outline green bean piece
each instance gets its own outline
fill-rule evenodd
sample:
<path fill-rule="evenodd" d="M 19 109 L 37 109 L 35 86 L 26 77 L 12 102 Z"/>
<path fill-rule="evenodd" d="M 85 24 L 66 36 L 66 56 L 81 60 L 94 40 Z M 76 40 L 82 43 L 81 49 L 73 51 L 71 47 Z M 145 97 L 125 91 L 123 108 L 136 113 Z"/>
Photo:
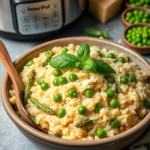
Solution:
<path fill-rule="evenodd" d="M 51 60 L 53 53 L 54 52 L 50 51 L 49 55 L 46 59 L 42 64 L 42 65 L 44 68 L 47 64 L 48 66 L 48 62 Z"/>
<path fill-rule="evenodd" d="M 29 74 L 28 78 L 25 89 L 24 100 L 24 105 L 28 104 L 27 103 L 28 98 L 29 100 L 29 95 L 31 87 L 35 77 L 35 72 L 33 69 Z"/>
<path fill-rule="evenodd" d="M 119 85 L 117 83 L 116 85 L 116 89 L 117 93 L 122 93 L 122 91 Z"/>
<path fill-rule="evenodd" d="M 54 110 L 48 107 L 47 106 L 40 103 L 34 98 L 30 98 L 30 101 L 34 104 L 44 112 L 51 115 L 55 115 L 55 114 Z"/>
<path fill-rule="evenodd" d="M 33 121 L 35 124 L 36 122 L 36 120 L 30 113 L 29 116 Z"/>
<path fill-rule="evenodd" d="M 78 122 L 77 121 L 76 127 L 78 128 L 82 128 L 86 127 L 91 124 L 93 124 L 93 120 L 87 119 L 83 120 L 82 120 Z"/>

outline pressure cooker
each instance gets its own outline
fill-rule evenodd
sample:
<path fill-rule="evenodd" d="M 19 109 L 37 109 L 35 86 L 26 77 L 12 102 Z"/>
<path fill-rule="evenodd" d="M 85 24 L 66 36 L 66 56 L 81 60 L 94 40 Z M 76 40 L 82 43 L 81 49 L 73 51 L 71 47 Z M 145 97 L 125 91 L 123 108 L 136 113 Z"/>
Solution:
<path fill-rule="evenodd" d="M 66 28 L 78 18 L 82 13 L 84 9 L 85 5 L 85 0 L 0 0 L 0 36 L 1 36 L 14 39 L 27 40 L 36 39 L 45 37 L 49 36 L 49 38 L 52 34 L 57 33 L 62 30 Z"/>

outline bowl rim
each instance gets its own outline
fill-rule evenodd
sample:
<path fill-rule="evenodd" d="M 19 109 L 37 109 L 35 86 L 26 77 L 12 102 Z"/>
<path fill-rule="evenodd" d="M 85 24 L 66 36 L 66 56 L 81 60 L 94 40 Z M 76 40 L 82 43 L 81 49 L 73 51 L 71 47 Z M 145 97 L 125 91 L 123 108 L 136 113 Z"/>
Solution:
<path fill-rule="evenodd" d="M 150 112 L 148 113 L 142 121 L 130 129 L 124 132 L 119 134 L 112 137 L 101 139 L 99 140 L 83 141 L 70 140 L 62 139 L 55 137 L 53 137 L 38 130 L 30 126 L 26 123 L 17 115 L 9 101 L 6 89 L 7 89 L 7 85 L 9 78 L 9 76 L 7 72 L 6 72 L 3 79 L 1 88 L 1 92 L 2 102 L 6 112 L 12 121 L 21 129 L 29 135 L 40 140 L 56 145 L 66 146 L 73 147 L 73 146 L 80 147 L 86 147 L 100 145 L 108 144 L 108 145 L 116 142 L 117 141 L 118 142 L 127 138 L 129 138 L 134 134 L 140 130 L 147 124 L 150 122 Z M 63 38 L 55 40 L 50 41 L 39 45 L 31 49 L 23 54 L 18 58 L 16 59 L 15 64 L 15 65 L 19 64 L 20 61 L 32 53 L 44 47 L 61 41 L 61 42 L 65 42 L 67 40 L 88 42 L 93 41 L 118 47 L 119 48 L 123 49 L 128 52 L 131 53 L 146 65 L 150 72 L 150 67 L 149 63 L 145 58 L 135 51 L 125 47 L 125 46 L 119 44 L 108 40 L 104 40 L 96 38 L 88 37 L 69 37 L 67 38 Z"/>
<path fill-rule="evenodd" d="M 125 14 L 130 11 L 137 9 L 138 10 L 142 10 L 149 13 L 150 15 L 150 9 L 149 8 L 141 7 L 130 7 L 132 8 L 128 8 L 123 11 L 121 17 L 123 23 L 124 21 L 124 23 L 126 27 L 131 25 L 135 25 L 133 24 L 131 24 L 125 20 Z M 146 23 L 146 24 L 150 24 L 150 23 Z"/>
<path fill-rule="evenodd" d="M 150 24 L 144 23 L 136 23 L 138 24 L 133 24 L 125 28 L 122 35 L 123 37 L 123 41 L 127 43 L 130 47 L 135 48 L 133 49 L 137 48 L 142 50 L 143 48 L 145 50 L 150 49 L 150 46 L 145 46 L 145 47 L 134 45 L 128 42 L 125 36 L 128 29 L 132 28 L 133 27 L 142 26 L 146 26 L 150 27 Z M 138 49 L 138 51 L 139 51 L 139 50 Z"/>

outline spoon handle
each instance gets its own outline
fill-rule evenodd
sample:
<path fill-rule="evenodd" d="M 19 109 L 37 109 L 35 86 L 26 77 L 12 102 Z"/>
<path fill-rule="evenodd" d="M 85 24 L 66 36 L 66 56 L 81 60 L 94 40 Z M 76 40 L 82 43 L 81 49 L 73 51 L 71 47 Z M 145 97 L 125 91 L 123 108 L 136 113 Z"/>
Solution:
<path fill-rule="evenodd" d="M 21 79 L 16 70 L 9 55 L 7 50 L 2 41 L 0 41 L 0 59 L 4 65 L 8 73 L 9 74 L 12 81 L 16 89 L 17 87 L 19 91 L 24 91 L 25 89 L 25 87 L 22 81 L 21 80 Z"/>

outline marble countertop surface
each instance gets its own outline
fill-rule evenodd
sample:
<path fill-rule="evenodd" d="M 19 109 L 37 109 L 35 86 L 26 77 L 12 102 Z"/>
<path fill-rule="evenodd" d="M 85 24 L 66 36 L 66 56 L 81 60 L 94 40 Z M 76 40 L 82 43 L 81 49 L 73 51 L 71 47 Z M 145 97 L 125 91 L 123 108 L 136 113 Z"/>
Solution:
<path fill-rule="evenodd" d="M 3 39 L 0 35 L 0 40 L 2 40 L 7 48 L 10 55 L 13 61 L 25 52 L 34 47 L 44 42 L 55 39 L 59 38 L 75 36 L 85 36 L 83 32 L 84 29 L 88 27 L 92 27 L 93 26 L 101 30 L 105 30 L 104 29 L 108 30 L 110 37 L 116 42 L 120 41 L 122 45 L 123 44 L 122 39 L 122 33 L 124 29 L 124 28 L 121 21 L 121 16 L 120 14 L 115 17 L 112 19 L 107 23 L 105 25 L 91 18 L 86 14 L 84 14 L 70 27 L 66 30 L 62 32 L 58 33 L 54 36 L 40 40 L 30 41 L 17 41 L 4 38 Z M 41 150 L 33 144 L 22 135 L 15 125 L 10 119 L 6 113 L 4 109 L 0 97 L 0 150 Z M 1 85 L 3 77 L 6 71 L 2 63 L 0 61 L 0 85 Z M 149 61 L 150 61 L 150 55 L 144 55 L 145 58 Z"/>

